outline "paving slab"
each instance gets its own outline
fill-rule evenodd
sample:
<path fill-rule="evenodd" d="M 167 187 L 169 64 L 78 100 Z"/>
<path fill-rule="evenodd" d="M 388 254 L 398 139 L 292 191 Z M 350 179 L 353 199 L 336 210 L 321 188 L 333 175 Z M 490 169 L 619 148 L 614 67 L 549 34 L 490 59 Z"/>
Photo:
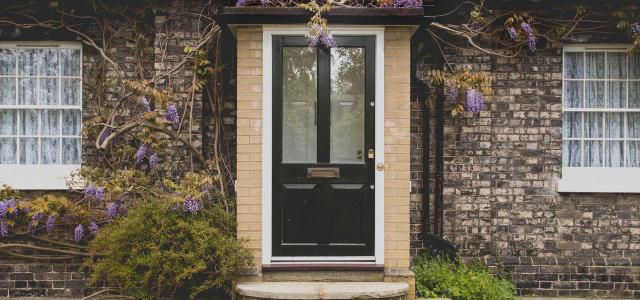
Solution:
<path fill-rule="evenodd" d="M 374 282 L 249 282 L 238 284 L 235 290 L 239 295 L 262 299 L 367 299 L 388 298 L 401 296 L 406 294 L 408 290 L 408 283 Z"/>

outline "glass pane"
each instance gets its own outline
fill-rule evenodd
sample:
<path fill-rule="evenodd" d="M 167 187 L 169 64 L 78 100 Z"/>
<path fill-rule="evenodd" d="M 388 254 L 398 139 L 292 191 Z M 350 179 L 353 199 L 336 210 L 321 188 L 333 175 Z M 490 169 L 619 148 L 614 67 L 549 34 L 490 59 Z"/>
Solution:
<path fill-rule="evenodd" d="M 629 98 L 629 108 L 640 108 L 640 81 L 630 81 L 629 84 L 629 90 L 628 94 Z"/>
<path fill-rule="evenodd" d="M 606 138 L 623 138 L 624 134 L 624 121 L 622 113 L 606 113 Z"/>
<path fill-rule="evenodd" d="M 608 52 L 607 55 L 607 78 L 618 79 L 627 79 L 627 56 L 626 52 Z"/>
<path fill-rule="evenodd" d="M 62 155 L 63 159 L 62 164 L 80 164 L 81 156 L 81 138 L 62 138 Z"/>
<path fill-rule="evenodd" d="M 40 58 L 39 65 L 39 75 L 44 76 L 58 76 L 58 49 L 42 49 L 40 53 L 39 60 Z"/>
<path fill-rule="evenodd" d="M 365 48 L 342 48 L 331 48 L 331 86 L 330 103 L 331 109 L 330 120 L 330 162 L 335 163 L 350 162 L 364 162 L 364 139 L 365 77 Z"/>
<path fill-rule="evenodd" d="M 623 157 L 624 159 L 623 150 L 623 141 L 607 141 L 606 144 L 605 163 L 605 167 L 623 167 Z"/>
<path fill-rule="evenodd" d="M 19 49 L 19 74 L 25 76 L 33 76 L 37 75 L 37 71 L 38 57 L 39 49 Z"/>
<path fill-rule="evenodd" d="M 627 167 L 640 167 L 640 141 L 627 141 L 628 153 L 628 158 Z"/>
<path fill-rule="evenodd" d="M 60 161 L 60 138 L 41 138 L 41 164 L 58 164 Z"/>
<path fill-rule="evenodd" d="M 38 138 L 20 138 L 20 152 L 19 154 L 20 164 L 38 164 Z"/>
<path fill-rule="evenodd" d="M 37 105 L 37 80 L 34 78 L 19 78 L 19 89 L 18 104 L 23 105 Z"/>
<path fill-rule="evenodd" d="M 629 65 L 630 73 L 629 78 L 636 79 L 640 79 L 640 54 L 637 50 L 635 54 L 629 54 Z"/>
<path fill-rule="evenodd" d="M 564 68 L 565 78 L 574 79 L 579 79 L 584 78 L 584 60 L 583 53 L 579 52 L 565 52 L 564 59 Z"/>
<path fill-rule="evenodd" d="M 584 81 L 565 81 L 564 86 L 564 106 L 567 108 L 583 108 L 583 91 Z"/>
<path fill-rule="evenodd" d="M 568 138 L 577 138 L 582 137 L 582 113 L 578 112 L 565 112 L 563 115 L 563 137 Z"/>
<path fill-rule="evenodd" d="M 60 49 L 61 56 L 62 68 L 62 76 L 80 76 L 80 49 Z"/>
<path fill-rule="evenodd" d="M 9 49 L 0 49 L 0 75 L 15 75 L 16 59 L 15 55 L 13 51 Z"/>
<path fill-rule="evenodd" d="M 602 136 L 603 117 L 603 113 L 585 113 L 585 137 L 590 138 L 601 138 Z"/>
<path fill-rule="evenodd" d="M 39 126 L 38 125 L 39 114 L 36 110 L 30 109 L 25 110 L 19 110 L 20 130 L 19 130 L 21 135 L 38 135 L 38 130 Z"/>
<path fill-rule="evenodd" d="M 16 138 L 0 138 L 0 164 L 16 164 Z"/>
<path fill-rule="evenodd" d="M 605 62 L 604 64 L 605 57 L 604 53 L 600 52 L 599 53 L 595 52 L 585 52 L 586 66 L 586 78 L 591 79 L 600 79 L 604 78 Z"/>
<path fill-rule="evenodd" d="M 58 78 L 40 78 L 40 104 L 45 105 L 58 105 Z"/>
<path fill-rule="evenodd" d="M 317 120 L 316 116 L 317 90 L 317 73 L 316 50 L 312 49 L 310 53 L 306 47 L 283 47 L 283 115 L 282 158 L 283 162 L 317 162 Z"/>
<path fill-rule="evenodd" d="M 63 117 L 62 122 L 62 135 L 80 135 L 81 125 L 81 114 L 80 110 L 64 110 L 62 117 Z"/>
<path fill-rule="evenodd" d="M 60 119 L 58 110 L 42 110 L 42 135 L 60 135 L 60 129 L 59 125 Z"/>
<path fill-rule="evenodd" d="M 587 100 L 586 107 L 589 108 L 600 108 L 604 107 L 604 88 L 605 84 L 604 81 L 586 81 L 586 102 Z"/>
<path fill-rule="evenodd" d="M 0 78 L 0 105 L 16 105 L 16 82 L 15 78 Z"/>
<path fill-rule="evenodd" d="M 563 166 L 568 167 L 580 167 L 581 163 L 581 152 L 580 145 L 581 141 L 563 141 Z"/>
<path fill-rule="evenodd" d="M 627 138 L 640 138 L 640 113 L 628 113 L 627 116 Z"/>
<path fill-rule="evenodd" d="M 585 141 L 585 157 L 584 159 L 585 167 L 602 167 L 603 163 L 602 162 L 602 141 Z"/>
<path fill-rule="evenodd" d="M 62 105 L 74 105 L 79 106 L 81 97 L 81 84 L 80 79 L 63 79 L 62 84 Z"/>
<path fill-rule="evenodd" d="M 15 135 L 17 130 L 16 129 L 17 120 L 16 119 L 16 111 L 14 110 L 0 110 L 0 135 Z"/>

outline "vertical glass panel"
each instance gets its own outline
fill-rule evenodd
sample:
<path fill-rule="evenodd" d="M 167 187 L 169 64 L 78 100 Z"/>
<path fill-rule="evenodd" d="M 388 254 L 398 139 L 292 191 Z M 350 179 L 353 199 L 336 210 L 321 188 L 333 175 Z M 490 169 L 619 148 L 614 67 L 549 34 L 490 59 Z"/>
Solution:
<path fill-rule="evenodd" d="M 41 164 L 58 164 L 60 161 L 60 138 L 41 138 Z"/>
<path fill-rule="evenodd" d="M 60 51 L 61 55 L 61 59 L 62 65 L 61 67 L 63 76 L 80 76 L 80 72 L 81 58 L 79 49 L 61 49 Z"/>
<path fill-rule="evenodd" d="M 80 105 L 81 93 L 81 84 L 80 79 L 68 79 L 64 78 L 66 79 L 62 79 L 62 105 Z"/>
<path fill-rule="evenodd" d="M 62 135 L 80 135 L 81 125 L 81 114 L 80 110 L 64 110 L 62 117 Z"/>
<path fill-rule="evenodd" d="M 19 78 L 18 103 L 20 105 L 37 105 L 37 78 Z"/>
<path fill-rule="evenodd" d="M 585 167 L 603 167 L 602 159 L 603 161 L 602 152 L 602 141 L 598 141 L 588 140 L 589 141 L 584 141 L 585 145 L 585 157 L 584 159 Z"/>
<path fill-rule="evenodd" d="M 630 53 L 629 56 L 629 69 L 630 71 L 629 78 L 634 79 L 640 79 L 640 52 L 636 51 L 635 53 Z"/>
<path fill-rule="evenodd" d="M 19 156 L 20 164 L 38 164 L 38 138 L 20 138 L 20 151 Z"/>
<path fill-rule="evenodd" d="M 623 138 L 624 134 L 624 117 L 622 113 L 606 113 L 605 117 L 606 121 L 606 133 L 605 138 Z"/>
<path fill-rule="evenodd" d="M 81 138 L 62 138 L 62 164 L 80 164 L 81 158 Z"/>
<path fill-rule="evenodd" d="M 0 78 L 0 105 L 16 105 L 16 79 L 10 77 L 8 78 Z"/>
<path fill-rule="evenodd" d="M 38 135 L 38 131 L 39 115 L 38 111 L 30 109 L 19 110 L 19 111 L 20 135 Z"/>
<path fill-rule="evenodd" d="M 627 138 L 640 138 L 640 113 L 628 113 L 627 116 Z"/>
<path fill-rule="evenodd" d="M 330 159 L 331 163 L 356 162 L 363 162 L 365 154 L 364 141 L 365 134 L 364 130 L 365 78 L 365 48 L 351 48 L 341 47 L 339 48 L 331 48 L 331 83 L 330 104 L 331 108 L 330 121 Z"/>
<path fill-rule="evenodd" d="M 16 138 L 0 138 L 0 164 L 16 164 Z"/>
<path fill-rule="evenodd" d="M 623 141 L 606 141 L 605 167 L 623 167 L 623 161 L 624 157 L 623 152 Z"/>
<path fill-rule="evenodd" d="M 33 76 L 37 75 L 38 53 L 41 51 L 38 49 L 19 49 L 19 74 L 25 76 Z"/>
<path fill-rule="evenodd" d="M 586 81 L 586 102 L 587 100 L 586 107 L 589 108 L 604 108 L 604 88 L 605 84 L 604 81 Z"/>
<path fill-rule="evenodd" d="M 583 108 L 583 91 L 584 81 L 564 81 L 564 106 L 567 108 Z"/>
<path fill-rule="evenodd" d="M 589 113 L 585 113 L 585 138 L 602 138 L 603 117 L 603 113 L 597 112 L 599 113 Z"/>
<path fill-rule="evenodd" d="M 582 137 L 582 113 L 578 112 L 565 112 L 563 115 L 563 138 L 578 138 Z"/>
<path fill-rule="evenodd" d="M 60 135 L 60 129 L 59 125 L 60 121 L 59 112 L 58 110 L 42 110 L 42 135 Z"/>
<path fill-rule="evenodd" d="M 640 167 L 640 141 L 627 141 L 627 148 L 628 154 L 627 167 Z"/>
<path fill-rule="evenodd" d="M 39 104 L 46 105 L 58 105 L 58 95 L 59 87 L 57 78 L 40 78 L 40 95 L 39 93 L 40 100 Z"/>
<path fill-rule="evenodd" d="M 39 56 L 39 75 L 44 76 L 58 76 L 58 67 L 59 69 L 58 62 L 59 60 L 58 49 L 42 49 Z"/>
<path fill-rule="evenodd" d="M 627 56 L 626 52 L 608 52 L 607 55 L 607 78 L 618 79 L 627 79 Z"/>
<path fill-rule="evenodd" d="M 565 78 L 572 79 L 579 79 L 584 78 L 584 58 L 582 52 L 565 52 L 564 59 L 564 68 Z"/>
<path fill-rule="evenodd" d="M 609 81 L 608 84 L 607 107 L 612 108 L 622 108 L 626 107 L 626 95 L 627 91 L 626 89 L 627 83 L 619 81 Z"/>
<path fill-rule="evenodd" d="M 581 167 L 581 141 L 575 141 L 563 141 L 563 166 L 568 167 Z"/>
<path fill-rule="evenodd" d="M 586 66 L 586 78 L 591 79 L 603 79 L 605 75 L 605 54 L 602 52 L 585 52 Z"/>
<path fill-rule="evenodd" d="M 316 49 L 308 51 L 306 47 L 283 47 L 283 115 L 282 158 L 283 162 L 317 162 L 317 118 L 316 114 L 317 94 L 317 68 Z"/>
<path fill-rule="evenodd" d="M 0 49 L 0 75 L 15 75 L 16 73 L 16 57 L 13 51 L 9 49 Z"/>
<path fill-rule="evenodd" d="M 628 96 L 629 108 L 640 108 L 640 81 L 629 81 L 629 87 Z"/>
<path fill-rule="evenodd" d="M 0 110 L 0 135 L 15 135 L 17 130 L 15 129 L 17 128 L 16 111 L 14 110 Z"/>

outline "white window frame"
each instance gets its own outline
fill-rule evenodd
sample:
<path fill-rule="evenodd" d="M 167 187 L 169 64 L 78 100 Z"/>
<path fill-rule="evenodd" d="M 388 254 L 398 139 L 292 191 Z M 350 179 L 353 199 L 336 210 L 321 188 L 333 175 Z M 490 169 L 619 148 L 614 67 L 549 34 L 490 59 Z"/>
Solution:
<path fill-rule="evenodd" d="M 293 264 L 299 263 L 308 264 L 321 264 L 342 263 L 369 264 L 384 265 L 384 172 L 375 171 L 375 229 L 374 256 L 340 256 L 310 257 L 272 257 L 272 118 L 272 36 L 277 35 L 299 35 L 303 36 L 308 33 L 308 27 L 304 26 L 274 25 L 272 26 L 263 26 L 263 114 L 264 125 L 262 136 L 262 250 L 262 264 L 276 264 L 280 263 Z M 375 63 L 375 151 L 375 164 L 384 164 L 384 36 L 385 28 L 378 26 L 360 26 L 356 27 L 338 26 L 332 26 L 331 33 L 336 36 L 352 35 L 363 36 L 375 36 L 376 40 Z"/>
<path fill-rule="evenodd" d="M 563 160 L 562 169 L 562 178 L 558 181 L 557 190 L 559 192 L 596 193 L 640 193 L 640 167 L 568 167 L 564 166 L 564 153 L 562 153 Z M 562 117 L 564 120 L 564 112 L 587 112 L 591 111 L 598 112 L 640 112 L 640 108 L 565 108 L 565 93 L 564 88 L 566 80 L 565 76 L 564 63 L 565 52 L 618 52 L 631 50 L 633 46 L 629 44 L 571 44 L 564 46 L 562 57 Z M 624 136 L 617 140 L 624 141 L 623 146 L 626 153 L 626 142 L 631 139 L 627 138 L 626 117 L 626 113 L 623 118 L 624 122 Z M 561 141 L 570 140 L 590 140 L 587 138 L 566 138 L 563 136 Z M 627 79 L 621 80 L 629 83 L 629 64 L 627 64 Z M 628 105 L 629 97 L 629 84 L 627 84 L 626 100 Z M 581 160 L 584 160 L 584 144 L 581 147 Z M 627 163 L 626 155 L 623 159 L 623 166 Z M 606 83 L 604 94 L 607 94 L 608 85 Z M 563 134 L 565 124 L 561 124 Z M 582 62 L 585 69 L 586 67 L 586 62 Z M 604 140 L 604 138 L 593 139 L 596 140 Z M 606 78 L 602 80 L 611 81 L 605 77 Z M 582 122 L 583 130 L 584 132 L 584 123 Z M 603 126 L 603 135 L 605 130 Z M 583 98 L 585 94 L 583 90 Z"/>
<path fill-rule="evenodd" d="M 17 164 L 0 164 L 0 186 L 7 185 L 14 189 L 21 190 L 64 190 L 69 188 L 68 181 L 69 177 L 80 170 L 81 164 L 29 164 L 31 165 L 15 163 Z M 72 109 L 81 111 L 80 130 L 82 132 L 82 115 L 83 57 L 82 44 L 78 42 L 38 41 L 25 41 L 23 42 L 0 42 L 0 48 L 4 49 L 9 48 L 68 48 L 80 50 L 80 68 L 78 76 L 71 76 L 80 80 L 80 105 L 60 105 L 53 107 L 57 110 Z M 42 109 L 47 109 L 47 106 L 37 105 L 0 105 L 0 109 L 23 109 L 27 108 Z M 68 78 L 69 76 L 62 76 L 61 71 L 61 62 L 59 61 L 57 78 Z M 58 88 L 58 96 L 60 100 L 62 91 L 60 85 Z M 80 158 L 82 161 L 82 138 L 80 137 L 81 143 Z M 61 131 L 63 126 L 60 123 Z M 63 84 L 60 80 L 59 85 Z M 43 76 L 35 76 L 39 78 Z"/>

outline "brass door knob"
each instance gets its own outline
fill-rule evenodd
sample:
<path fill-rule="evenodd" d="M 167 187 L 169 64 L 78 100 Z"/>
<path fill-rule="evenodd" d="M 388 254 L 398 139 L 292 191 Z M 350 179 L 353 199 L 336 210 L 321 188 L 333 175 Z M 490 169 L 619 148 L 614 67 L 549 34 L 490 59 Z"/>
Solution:
<path fill-rule="evenodd" d="M 376 167 L 378 171 L 383 171 L 384 169 L 384 164 L 382 163 L 378 163 Z"/>

